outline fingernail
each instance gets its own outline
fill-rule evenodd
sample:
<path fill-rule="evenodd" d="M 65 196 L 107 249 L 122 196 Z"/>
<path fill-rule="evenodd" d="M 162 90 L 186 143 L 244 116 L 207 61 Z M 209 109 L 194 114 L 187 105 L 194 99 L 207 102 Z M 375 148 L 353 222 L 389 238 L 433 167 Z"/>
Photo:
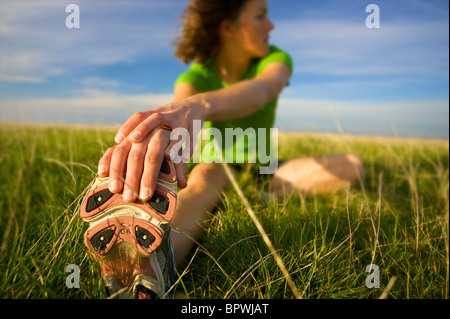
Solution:
<path fill-rule="evenodd" d="M 123 195 L 123 200 L 125 201 L 129 201 L 129 202 L 133 201 L 134 197 L 134 193 L 130 190 L 126 190 Z"/>
<path fill-rule="evenodd" d="M 107 170 L 106 166 L 104 165 L 100 165 L 98 169 L 98 174 L 101 175 L 105 174 Z"/>
<path fill-rule="evenodd" d="M 115 137 L 115 141 L 117 144 L 121 143 L 124 139 L 124 135 L 120 133 L 118 133 Z"/>
<path fill-rule="evenodd" d="M 141 133 L 137 131 L 133 132 L 130 136 L 133 140 L 137 141 L 140 140 L 141 136 Z"/>
<path fill-rule="evenodd" d="M 120 185 L 118 181 L 114 180 L 115 181 L 112 181 L 109 187 L 111 192 L 116 192 L 120 190 Z"/>
<path fill-rule="evenodd" d="M 150 195 L 150 189 L 148 188 L 143 188 L 142 190 L 141 188 L 140 194 L 140 198 L 144 200 L 145 201 L 149 199 Z"/>

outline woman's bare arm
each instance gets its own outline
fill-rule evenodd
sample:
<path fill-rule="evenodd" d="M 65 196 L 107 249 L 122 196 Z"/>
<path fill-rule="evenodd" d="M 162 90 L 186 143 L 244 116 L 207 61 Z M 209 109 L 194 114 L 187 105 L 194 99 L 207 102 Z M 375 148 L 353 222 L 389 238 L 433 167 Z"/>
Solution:
<path fill-rule="evenodd" d="M 290 71 L 288 67 L 280 63 L 273 63 L 268 66 L 262 74 L 250 80 L 242 81 L 230 87 L 224 89 L 202 94 L 197 97 L 203 99 L 206 110 L 204 120 L 209 121 L 220 121 L 240 118 L 251 114 L 260 109 L 261 107 L 274 100 L 278 97 L 288 82 L 290 75 Z"/>
<path fill-rule="evenodd" d="M 116 142 L 120 142 L 129 135 L 133 142 L 139 142 L 156 127 L 165 125 L 174 128 L 180 127 L 189 128 L 187 121 L 197 120 L 208 121 L 219 121 L 240 118 L 253 113 L 277 97 L 281 92 L 288 82 L 291 73 L 289 68 L 285 65 L 281 63 L 272 63 L 265 68 L 264 72 L 253 79 L 243 81 L 226 88 L 215 91 L 192 95 L 184 99 L 178 99 L 171 103 L 148 111 L 135 113 L 119 130 L 116 136 Z"/>
<path fill-rule="evenodd" d="M 288 67 L 280 63 L 273 63 L 268 66 L 263 73 L 253 79 L 240 82 L 227 88 L 211 92 L 198 94 L 194 87 L 188 84 L 178 84 L 175 88 L 173 101 L 166 105 L 147 111 L 135 113 L 120 129 L 115 139 L 119 144 L 107 150 L 99 162 L 99 175 L 104 176 L 110 175 L 110 191 L 118 192 L 124 189 L 124 201 L 134 201 L 136 191 L 144 201 L 149 199 L 153 194 L 162 159 L 169 154 L 166 150 L 175 142 L 170 140 L 170 132 L 159 127 L 182 128 L 189 130 L 191 140 L 193 136 L 192 128 L 193 120 L 204 120 L 220 121 L 230 119 L 239 118 L 253 113 L 278 96 L 286 84 L 290 76 L 290 71 Z M 185 163 L 176 164 L 179 187 L 186 187 L 186 168 Z M 126 182 L 124 187 L 122 177 L 126 167 Z"/>

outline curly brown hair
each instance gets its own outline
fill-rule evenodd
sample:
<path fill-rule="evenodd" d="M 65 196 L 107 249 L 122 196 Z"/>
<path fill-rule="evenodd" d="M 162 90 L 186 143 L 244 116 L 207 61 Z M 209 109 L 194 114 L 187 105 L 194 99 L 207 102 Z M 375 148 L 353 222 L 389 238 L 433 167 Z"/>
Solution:
<path fill-rule="evenodd" d="M 180 17 L 183 21 L 180 33 L 174 41 L 176 48 L 174 55 L 186 64 L 194 61 L 202 63 L 217 54 L 220 46 L 219 28 L 222 22 L 227 19 L 233 21 L 237 20 L 242 9 L 248 0 L 192 0 L 188 5 Z"/>

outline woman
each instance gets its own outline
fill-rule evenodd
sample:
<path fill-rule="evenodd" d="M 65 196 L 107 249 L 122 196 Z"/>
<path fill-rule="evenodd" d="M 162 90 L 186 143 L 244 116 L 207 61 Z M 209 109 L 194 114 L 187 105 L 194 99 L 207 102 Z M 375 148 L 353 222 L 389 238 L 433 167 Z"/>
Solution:
<path fill-rule="evenodd" d="M 185 11 L 183 24 L 175 55 L 185 63 L 194 62 L 186 73 L 181 75 L 175 83 L 173 102 L 154 109 L 134 114 L 119 130 L 115 138 L 117 145 L 107 150 L 99 162 L 98 177 L 108 177 L 109 192 L 120 195 L 124 203 L 132 203 L 141 199 L 145 201 L 153 199 L 163 159 L 169 159 L 170 150 L 179 141 L 170 139 L 170 129 L 185 128 L 190 132 L 190 155 L 193 147 L 193 124 L 195 119 L 204 122 L 206 127 L 213 127 L 222 132 L 228 127 L 245 129 L 251 127 L 269 129 L 274 123 L 277 98 L 288 83 L 293 68 L 290 56 L 285 52 L 269 44 L 269 35 L 274 26 L 268 17 L 267 0 L 192 0 Z M 219 193 L 230 183 L 220 164 L 203 162 L 193 167 L 186 182 L 186 164 L 178 163 L 174 166 L 179 187 L 183 189 L 179 192 L 171 226 L 179 231 L 171 234 L 176 265 L 180 265 L 193 247 L 195 239 L 202 233 L 208 212 L 212 211 L 220 200 Z M 294 159 L 282 164 L 271 178 L 271 190 L 279 195 L 294 191 L 309 193 L 316 192 L 328 192 L 350 187 L 358 182 L 363 176 L 362 164 L 358 157 L 351 155 L 336 155 L 317 158 Z M 140 283 L 139 295 L 148 297 L 159 295 L 155 284 Z M 120 272 L 116 269 L 115 275 L 129 278 L 113 291 L 132 281 L 133 272 Z M 118 268 L 117 264 L 111 263 L 103 270 L 104 276 L 111 269 Z M 122 258 L 122 263 L 132 263 Z M 163 295 L 167 289 L 160 288 Z"/>

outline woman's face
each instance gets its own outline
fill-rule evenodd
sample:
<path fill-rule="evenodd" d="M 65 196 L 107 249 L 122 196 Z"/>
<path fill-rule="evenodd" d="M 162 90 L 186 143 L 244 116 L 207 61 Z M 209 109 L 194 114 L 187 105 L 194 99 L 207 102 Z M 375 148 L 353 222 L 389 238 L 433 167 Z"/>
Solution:
<path fill-rule="evenodd" d="M 234 37 L 237 42 L 251 58 L 257 58 L 266 56 L 269 52 L 269 32 L 274 29 L 274 26 L 268 17 L 268 6 L 266 0 L 249 0 L 244 6 L 234 29 Z"/>

